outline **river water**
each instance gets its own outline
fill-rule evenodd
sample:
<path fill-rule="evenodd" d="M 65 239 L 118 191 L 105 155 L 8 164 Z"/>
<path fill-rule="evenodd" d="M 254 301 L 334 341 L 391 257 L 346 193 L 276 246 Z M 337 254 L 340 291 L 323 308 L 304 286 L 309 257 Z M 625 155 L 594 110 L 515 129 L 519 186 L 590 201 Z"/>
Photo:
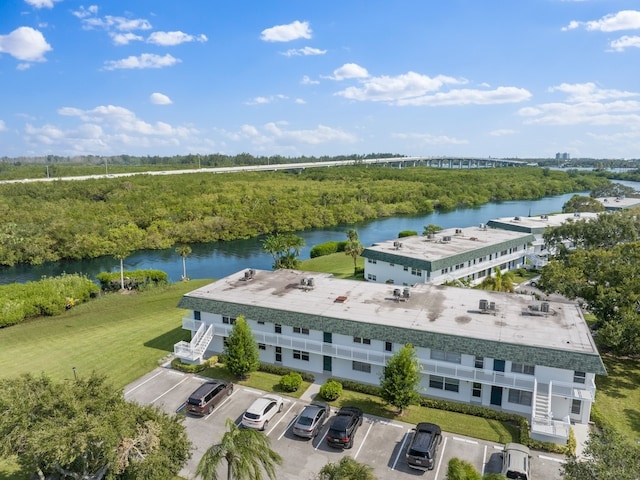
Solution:
<path fill-rule="evenodd" d="M 306 246 L 302 249 L 300 259 L 309 259 L 309 251 L 315 245 L 333 240 L 346 240 L 346 232 L 350 229 L 356 229 L 363 245 L 367 246 L 375 242 L 398 237 L 399 231 L 414 230 L 421 234 L 425 225 L 434 224 L 444 228 L 465 227 L 486 223 L 493 218 L 547 214 L 561 211 L 562 205 L 575 194 L 567 194 L 535 200 L 513 201 L 486 204 L 480 207 L 459 209 L 453 211 L 419 216 L 405 216 L 385 218 L 352 225 L 343 225 L 295 233 L 305 240 Z M 270 270 L 272 266 L 272 257 L 262 251 L 261 237 L 252 239 L 191 245 L 192 252 L 186 259 L 187 273 L 190 278 L 221 278 L 245 268 L 252 268 Z M 51 262 L 36 266 L 24 265 L 0 269 L 0 284 L 38 280 L 45 276 L 55 276 L 64 273 L 82 273 L 92 278 L 102 271 L 119 271 L 119 261 L 111 257 L 101 257 L 96 259 L 77 261 Z M 172 249 L 137 251 L 124 261 L 125 270 L 148 269 L 158 269 L 166 272 L 172 282 L 180 280 L 182 273 L 182 258 Z"/>

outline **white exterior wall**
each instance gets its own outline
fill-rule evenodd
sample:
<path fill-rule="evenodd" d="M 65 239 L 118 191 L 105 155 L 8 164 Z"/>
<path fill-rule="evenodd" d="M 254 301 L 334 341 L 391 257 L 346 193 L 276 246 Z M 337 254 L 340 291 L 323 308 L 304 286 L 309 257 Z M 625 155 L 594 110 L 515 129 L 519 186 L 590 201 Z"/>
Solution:
<path fill-rule="evenodd" d="M 481 398 L 472 397 L 472 387 L 474 382 L 465 377 L 440 373 L 432 373 L 433 369 L 443 369 L 447 371 L 458 368 L 465 371 L 465 376 L 474 371 L 489 376 L 495 375 L 493 359 L 485 356 L 482 369 L 475 369 L 475 356 L 462 353 L 460 363 L 431 359 L 431 349 L 416 347 L 416 353 L 424 369 L 420 379 L 419 393 L 433 397 L 492 407 L 491 402 L 491 382 L 482 380 L 477 382 L 482 384 Z M 512 362 L 506 360 L 504 374 L 500 373 L 498 375 L 511 381 L 519 379 L 531 382 L 535 379 L 540 384 L 554 384 L 565 387 L 565 391 L 584 390 L 594 386 L 595 374 L 586 373 L 585 384 L 574 384 L 574 371 L 542 366 L 535 366 L 535 375 L 520 374 L 512 372 Z M 261 362 L 278 364 L 289 368 L 317 373 L 324 373 L 324 354 L 309 351 L 309 360 L 294 359 L 292 348 L 281 346 L 282 362 L 276 362 L 276 346 L 266 344 L 264 349 L 259 350 Z M 331 376 L 377 385 L 384 366 L 372 363 L 370 373 L 353 369 L 353 359 L 332 357 Z M 588 423 L 591 402 L 588 398 L 582 401 L 580 414 L 571 414 L 572 397 L 555 394 L 551 396 L 551 409 L 555 420 L 569 416 L 573 422 Z M 386 340 L 371 339 L 369 344 L 354 341 L 354 337 L 340 334 L 332 334 L 332 344 L 343 346 L 345 350 L 370 351 L 378 355 L 390 356 L 401 348 L 400 344 L 392 344 L 392 351 L 385 351 Z M 293 327 L 282 324 L 282 338 L 323 342 L 324 338 L 323 332 L 318 330 L 310 330 L 308 335 L 293 332 Z M 459 391 L 455 392 L 429 387 L 429 375 L 459 379 Z M 509 387 L 503 387 L 501 408 L 527 416 L 532 415 L 532 406 L 509 403 Z M 259 324 L 256 320 L 246 319 L 255 334 L 265 333 L 273 335 L 275 331 L 275 325 L 271 323 Z M 231 328 L 230 324 L 223 324 L 221 315 L 202 312 L 200 315 L 201 321 L 218 327 Z M 204 357 L 208 357 L 223 350 L 223 335 L 215 334 Z M 532 392 L 533 388 L 518 388 Z M 195 318 L 192 312 L 189 318 Z"/>

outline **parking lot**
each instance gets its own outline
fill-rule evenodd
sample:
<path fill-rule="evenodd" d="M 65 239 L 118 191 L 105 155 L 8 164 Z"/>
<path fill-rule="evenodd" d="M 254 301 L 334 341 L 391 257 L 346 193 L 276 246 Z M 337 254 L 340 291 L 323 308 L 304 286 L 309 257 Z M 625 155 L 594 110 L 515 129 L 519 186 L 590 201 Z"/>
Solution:
<path fill-rule="evenodd" d="M 434 471 L 424 472 L 408 468 L 404 456 L 411 437 L 413 425 L 366 415 L 362 426 L 358 429 L 352 449 L 342 451 L 328 446 L 325 439 L 328 422 L 315 439 L 307 440 L 294 436 L 291 427 L 295 419 L 307 402 L 285 396 L 285 402 L 282 413 L 276 415 L 264 433 L 269 436 L 272 448 L 284 458 L 283 465 L 278 468 L 278 478 L 284 480 L 311 479 L 326 463 L 337 462 L 343 455 L 350 455 L 358 461 L 373 467 L 378 479 L 406 479 L 418 477 L 441 480 L 446 478 L 447 462 L 455 457 L 471 462 L 481 473 L 498 472 L 500 468 L 502 445 L 443 432 L 443 440 L 440 446 Z M 225 431 L 225 420 L 230 418 L 239 423 L 244 412 L 251 403 L 265 392 L 235 385 L 233 393 L 217 406 L 211 414 L 204 417 L 185 416 L 185 425 L 193 446 L 193 455 L 180 474 L 186 478 L 194 480 L 196 467 L 206 449 L 218 442 Z M 159 367 L 126 387 L 124 391 L 127 400 L 156 405 L 168 413 L 184 414 L 184 403 L 189 395 L 207 379 Z M 532 451 L 531 470 L 533 479 L 561 479 L 559 469 L 562 456 Z"/>

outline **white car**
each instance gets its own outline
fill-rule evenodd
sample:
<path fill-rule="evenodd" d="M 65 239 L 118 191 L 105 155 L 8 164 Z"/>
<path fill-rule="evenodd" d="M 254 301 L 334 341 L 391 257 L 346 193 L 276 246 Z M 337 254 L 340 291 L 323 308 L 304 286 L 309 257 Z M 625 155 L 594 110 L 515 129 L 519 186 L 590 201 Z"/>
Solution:
<path fill-rule="evenodd" d="M 282 397 L 276 395 L 268 394 L 255 400 L 251 406 L 245 411 L 242 418 L 241 425 L 245 427 L 254 429 L 265 430 L 270 420 L 278 413 L 282 411 L 284 401 Z"/>

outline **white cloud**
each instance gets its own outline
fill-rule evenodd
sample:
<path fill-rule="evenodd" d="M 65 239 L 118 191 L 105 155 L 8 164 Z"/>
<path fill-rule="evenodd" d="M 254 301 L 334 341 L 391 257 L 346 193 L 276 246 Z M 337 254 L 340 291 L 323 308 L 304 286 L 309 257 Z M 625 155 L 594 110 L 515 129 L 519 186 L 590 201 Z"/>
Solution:
<path fill-rule="evenodd" d="M 304 85 L 315 85 L 320 83 L 320 82 L 316 80 L 312 80 L 309 76 L 305 75 L 302 79 L 300 83 Z"/>
<path fill-rule="evenodd" d="M 457 145 L 468 144 L 467 140 L 441 135 L 437 136 L 425 133 L 393 133 L 392 137 L 398 139 L 416 141 L 421 144 L 432 145 Z"/>
<path fill-rule="evenodd" d="M 162 56 L 154 54 L 145 53 L 138 56 L 132 56 L 119 60 L 105 62 L 105 70 L 128 69 L 137 69 L 160 68 L 169 67 L 181 62 L 181 60 L 176 58 L 169 54 Z"/>
<path fill-rule="evenodd" d="M 32 66 L 32 64 L 30 63 L 19 63 L 16 67 L 16 69 L 22 71 L 30 69 Z"/>
<path fill-rule="evenodd" d="M 2 120 L 0 120 L 0 131 L 6 131 L 7 129 L 4 121 Z"/>
<path fill-rule="evenodd" d="M 308 46 L 300 49 L 290 49 L 285 52 L 282 52 L 281 54 L 288 57 L 295 56 L 323 55 L 327 53 L 327 50 L 323 50 L 315 48 L 309 47 Z"/>
<path fill-rule="evenodd" d="M 497 137 L 504 136 L 512 135 L 518 133 L 516 130 L 510 129 L 498 129 L 490 132 L 489 131 L 489 135 Z"/>
<path fill-rule="evenodd" d="M 269 42 L 286 42 L 302 38 L 310 39 L 312 31 L 309 26 L 309 22 L 301 22 L 297 20 L 287 25 L 279 25 L 266 29 L 261 32 L 261 40 Z"/>
<path fill-rule="evenodd" d="M 297 98 L 293 101 L 297 104 L 301 104 L 300 105 L 308 103 L 303 99 L 301 98 Z"/>
<path fill-rule="evenodd" d="M 334 69 L 333 76 L 329 78 L 336 80 L 341 80 L 355 78 L 367 78 L 369 74 L 366 68 L 360 66 L 354 63 L 347 63 L 335 70 Z"/>
<path fill-rule="evenodd" d="M 53 8 L 55 2 L 58 2 L 62 0 L 25 0 L 26 3 L 38 9 L 43 8 Z"/>
<path fill-rule="evenodd" d="M 289 98 L 285 95 L 281 94 L 275 94 L 277 95 L 266 96 L 259 96 L 249 101 L 243 103 L 249 105 L 260 105 L 269 104 L 278 101 L 282 100 L 286 100 Z"/>
<path fill-rule="evenodd" d="M 165 46 L 174 46 L 183 43 L 196 41 L 201 42 L 205 42 L 209 39 L 203 34 L 195 36 L 179 31 L 171 31 L 169 32 L 159 31 L 151 33 L 146 41 L 149 43 Z"/>
<path fill-rule="evenodd" d="M 87 14 L 87 10 L 82 10 L 74 13 L 77 17 L 82 19 L 83 26 L 88 29 L 99 28 L 109 31 L 113 30 L 122 31 L 147 30 L 152 28 L 151 23 L 145 19 L 133 19 L 117 16 L 112 16 L 108 15 L 102 18 L 95 16 L 91 16 Z"/>
<path fill-rule="evenodd" d="M 563 84 L 550 88 L 550 92 L 559 92 L 568 94 L 564 102 L 554 102 L 523 108 L 518 111 L 519 115 L 526 118 L 525 123 L 530 124 L 561 125 L 594 125 L 601 126 L 614 125 L 640 129 L 640 101 L 627 99 L 631 97 L 639 97 L 637 93 L 603 89 L 590 82 L 585 84 Z"/>
<path fill-rule="evenodd" d="M 292 142 L 307 145 L 313 145 L 337 143 L 353 143 L 357 141 L 357 137 L 347 132 L 323 125 L 319 125 L 313 129 L 305 129 L 299 130 L 287 129 L 288 126 L 286 122 L 269 122 L 260 128 L 252 125 L 243 125 L 240 132 L 225 132 L 224 134 L 229 138 L 235 141 L 245 141 L 249 140 L 253 145 L 262 147 L 267 146 L 285 146 L 290 147 Z"/>
<path fill-rule="evenodd" d="M 143 37 L 130 32 L 124 33 L 120 33 L 110 32 L 109 36 L 110 35 L 115 45 L 126 45 L 133 41 L 142 41 Z"/>
<path fill-rule="evenodd" d="M 0 35 L 0 53 L 7 53 L 19 60 L 28 61 L 45 61 L 44 54 L 53 49 L 47 42 L 41 32 L 30 27 L 23 26 L 16 29 L 7 35 Z"/>
<path fill-rule="evenodd" d="M 97 15 L 98 10 L 98 6 L 96 5 L 92 5 L 88 7 L 81 6 L 79 10 L 71 11 L 72 15 L 73 15 L 80 19 L 88 17 L 88 16 Z"/>
<path fill-rule="evenodd" d="M 624 10 L 613 14 L 609 14 L 597 20 L 583 22 L 577 21 L 571 21 L 568 26 L 564 27 L 563 30 L 571 30 L 583 27 L 589 31 L 594 31 L 611 32 L 623 30 L 629 30 L 640 29 L 640 11 L 632 10 Z"/>
<path fill-rule="evenodd" d="M 400 106 L 434 106 L 457 105 L 487 105 L 511 103 L 519 103 L 530 99 L 532 95 L 528 90 L 516 87 L 498 87 L 492 90 L 464 89 L 453 89 L 447 92 L 441 92 L 431 95 L 426 95 L 414 98 L 400 99 L 395 103 Z"/>
<path fill-rule="evenodd" d="M 623 36 L 615 40 L 611 41 L 609 45 L 612 50 L 617 51 L 622 51 L 626 48 L 630 48 L 634 47 L 636 48 L 640 48 L 640 36 Z"/>
<path fill-rule="evenodd" d="M 161 93 L 155 92 L 150 95 L 150 99 L 151 103 L 158 105 L 166 105 L 171 104 L 173 103 L 171 99 L 167 96 Z"/>

